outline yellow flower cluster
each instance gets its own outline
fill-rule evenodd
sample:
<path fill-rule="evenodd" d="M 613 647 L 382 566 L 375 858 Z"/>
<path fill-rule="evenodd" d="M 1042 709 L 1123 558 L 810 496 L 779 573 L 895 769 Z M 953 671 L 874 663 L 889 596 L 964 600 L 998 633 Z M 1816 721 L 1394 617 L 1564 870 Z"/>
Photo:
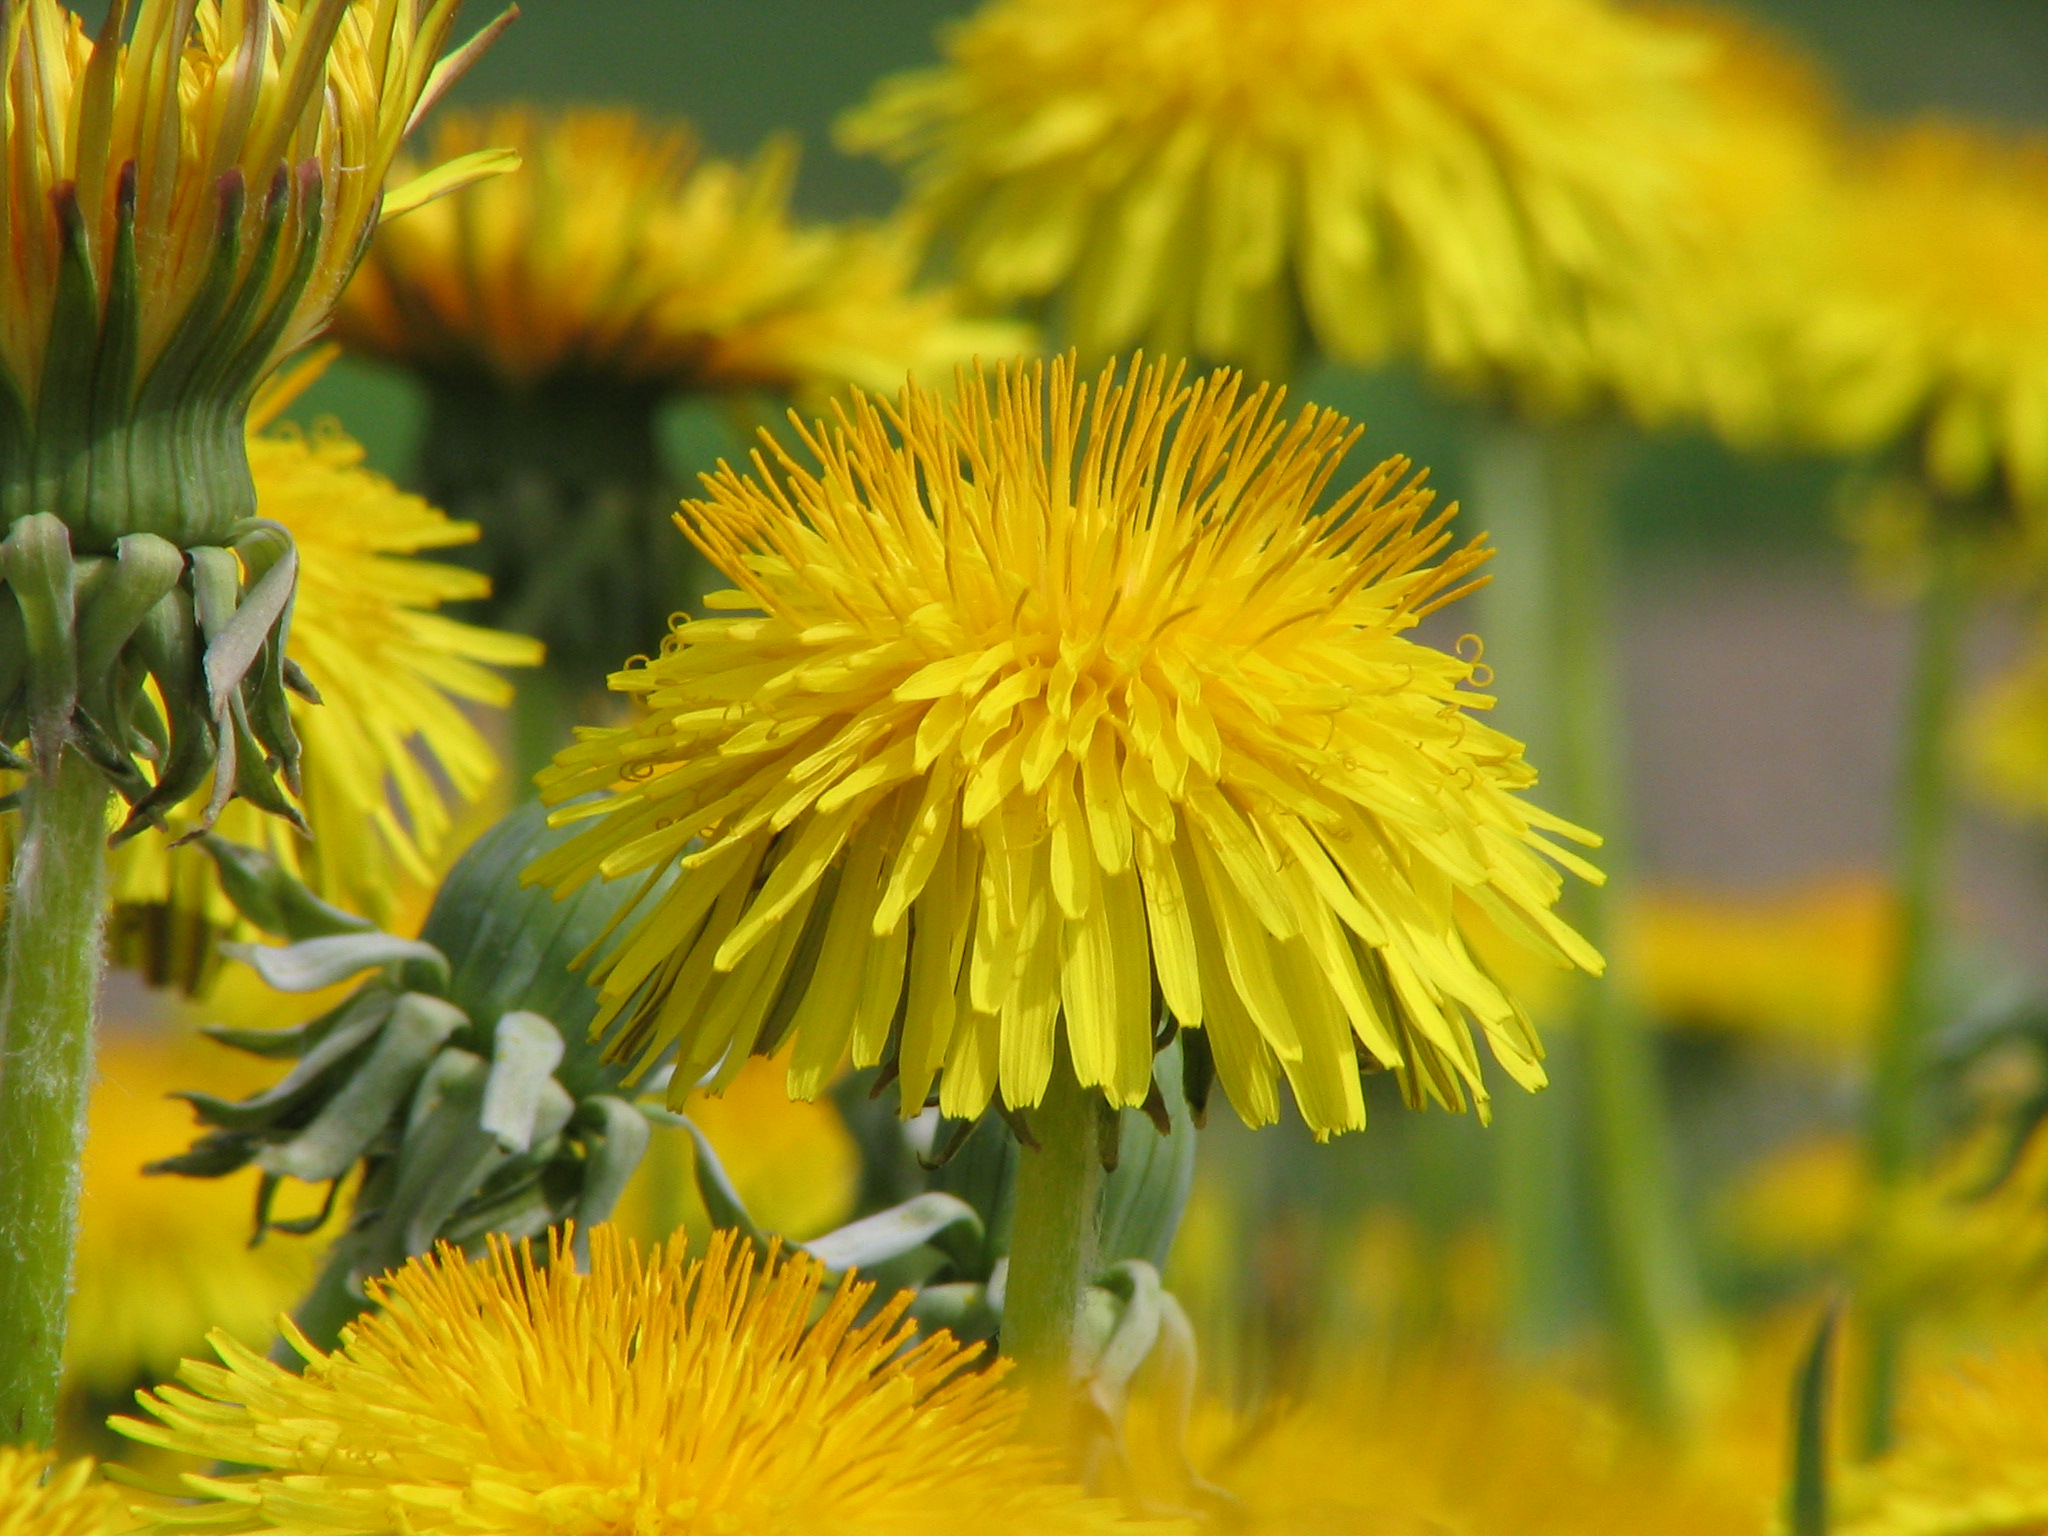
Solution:
<path fill-rule="evenodd" d="M 971 294 L 1002 303 L 1051 299 L 1061 333 L 1092 359 L 1138 344 L 1282 377 L 1305 346 L 1342 360 L 1372 363 L 1399 349 L 1465 385 L 1507 385 L 1532 402 L 1566 406 L 1664 373 L 1669 349 L 1655 276 L 1675 248 L 1678 155 L 1693 127 L 1698 48 L 1682 35 L 1597 0 L 1172 0 L 996 0 L 950 34 L 944 66 L 889 81 L 841 129 L 845 144 L 907 165 L 914 209 L 948 238 L 955 267 Z"/>
<path fill-rule="evenodd" d="M 51 1455 L 24 1447 L 0 1445 L 0 1532 L 7 1536 L 107 1536 L 130 1528 L 134 1522 L 124 1518 L 113 1489 L 95 1480 L 92 1462 L 82 1459 L 58 1467 Z"/>
<path fill-rule="evenodd" d="M 811 392 L 851 382 L 886 390 L 909 372 L 944 370 L 978 352 L 1010 352 L 1024 344 L 1021 327 L 965 320 L 944 292 L 912 290 L 917 255 L 900 230 L 797 225 L 788 210 L 795 155 L 787 144 L 774 143 L 747 166 L 702 157 L 687 129 L 652 127 L 628 112 L 582 109 L 552 115 L 507 108 L 485 115 L 447 114 L 436 127 L 434 154 L 454 158 L 495 144 L 516 147 L 524 169 L 381 229 L 336 318 L 336 333 L 350 348 L 433 375 L 477 373 L 517 390 L 561 377 L 667 390 Z"/>
<path fill-rule="evenodd" d="M 1562 866 L 1598 877 L 1546 834 L 1595 841 L 1521 798 L 1535 780 L 1518 744 L 1478 721 L 1477 666 L 1407 637 L 1422 616 L 1464 592 L 1485 550 L 1457 549 L 1405 460 L 1391 459 L 1324 504 L 1323 494 L 1359 433 L 1316 407 L 1287 420 L 1280 395 L 1221 372 L 1190 384 L 1164 364 L 1105 371 L 1092 390 L 1061 362 L 961 380 L 955 402 L 911 386 L 889 407 L 857 395 L 832 429 L 801 430 L 814 470 L 770 442 L 750 477 L 724 466 L 684 515 L 691 538 L 738 588 L 708 600 L 739 615 L 678 624 L 658 657 L 611 679 L 637 706 L 624 726 L 586 730 L 540 781 L 560 814 L 594 823 L 527 873 L 563 892 L 589 880 L 688 871 L 601 965 L 602 1024 L 624 1015 L 621 1052 L 678 1046 L 676 1084 L 793 1039 L 792 1094 L 813 1096 L 843 1060 L 895 1062 L 906 1115 L 918 1112 L 936 1079 L 946 1114 L 1039 1103 L 1062 1038 L 1081 1083 L 1126 1106 L 1151 1090 L 1156 983 L 1173 1018 L 1207 1045 L 1231 1102 L 1252 1125 L 1277 1117 L 1281 1073 L 1318 1136 L 1364 1124 L 1360 1060 L 1397 1071 L 1412 1102 L 1486 1100 L 1472 1023 L 1517 1082 L 1541 1084 L 1540 1047 L 1526 1015 L 1474 959 L 1463 930 L 1483 918 L 1557 964 L 1599 969 L 1600 958 L 1554 914 Z"/>
<path fill-rule="evenodd" d="M 540 1536 L 634 1530 L 755 1536 L 938 1536 L 967 1529 L 991 1536 L 1166 1535 L 1055 1481 L 1045 1459 L 1013 1438 L 1022 1399 L 944 1332 L 913 1342 L 902 1294 L 862 1321 L 873 1287 L 848 1282 L 821 1301 L 822 1266 L 802 1256 L 763 1258 L 725 1232 L 693 1263 L 679 1244 L 641 1253 L 604 1226 L 591 1231 L 588 1272 L 579 1272 L 560 1233 L 544 1258 L 498 1240 L 488 1259 L 472 1262 L 447 1247 L 375 1286 L 384 1309 L 355 1323 L 332 1355 L 301 1344 L 303 1376 L 218 1337 L 222 1366 L 187 1363 L 176 1386 L 140 1398 L 157 1423 L 117 1420 L 121 1431 L 143 1442 L 253 1470 L 183 1479 L 199 1506 L 157 1512 L 158 1529 L 352 1536 L 392 1531 Z"/>

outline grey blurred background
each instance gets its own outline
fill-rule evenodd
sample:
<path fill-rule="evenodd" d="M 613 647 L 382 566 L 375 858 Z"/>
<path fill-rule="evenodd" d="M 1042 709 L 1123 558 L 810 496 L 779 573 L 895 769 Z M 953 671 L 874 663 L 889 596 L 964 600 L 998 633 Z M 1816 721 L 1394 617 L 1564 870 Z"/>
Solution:
<path fill-rule="evenodd" d="M 1736 458 L 1701 438 L 1676 436 L 1629 447 L 1622 505 L 1629 569 L 1626 643 L 1638 832 L 1644 876 L 1660 884 L 1772 892 L 1841 873 L 1882 871 L 1905 640 L 1903 618 L 1859 594 L 1833 525 L 1829 466 Z M 882 74 L 936 58 L 935 30 L 969 7 L 947 0 L 524 0 L 522 17 L 457 92 L 462 102 L 599 100 L 692 119 L 713 151 L 744 156 L 772 132 L 793 131 L 805 145 L 798 206 L 820 219 L 882 214 L 896 195 L 889 172 L 833 150 L 829 125 Z M 2019 127 L 2048 122 L 2048 2 L 2028 0 L 1761 0 L 1750 9 L 1817 53 L 1856 109 L 1890 117 L 1937 111 Z M 1978 812 L 1964 829 L 1958 899 L 1965 930 L 1995 959 L 2048 972 L 2048 861 L 2036 832 Z M 1454 498 L 1467 492 L 1471 419 L 1406 376 L 1328 370 L 1302 381 L 1307 394 L 1367 420 L 1366 453 L 1403 452 L 1433 467 L 1435 482 Z M 385 471 L 404 478 L 418 417 L 408 386 L 394 377 L 344 363 L 302 410 L 337 413 Z M 669 425 L 669 446 L 685 470 L 705 468 L 733 442 L 721 418 L 682 410 Z M 2017 626 L 1994 613 L 1979 626 L 1980 667 L 2009 652 Z M 1485 527 L 1485 507 L 1467 505 L 1467 527 Z M 492 10 L 471 0 L 478 25 Z"/>

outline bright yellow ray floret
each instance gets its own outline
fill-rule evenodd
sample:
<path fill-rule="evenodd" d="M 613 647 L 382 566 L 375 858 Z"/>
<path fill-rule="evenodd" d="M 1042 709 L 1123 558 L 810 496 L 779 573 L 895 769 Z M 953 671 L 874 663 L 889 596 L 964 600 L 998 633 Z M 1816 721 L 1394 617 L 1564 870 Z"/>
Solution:
<path fill-rule="evenodd" d="M 1012 1438 L 1021 1398 L 944 1332 L 912 1344 L 904 1292 L 861 1322 L 872 1286 L 847 1282 L 821 1304 L 822 1267 L 806 1257 L 758 1259 L 743 1238 L 718 1233 L 703 1260 L 688 1262 L 680 1240 L 645 1257 L 605 1226 L 591 1232 L 589 1273 L 579 1273 L 558 1234 L 545 1262 L 494 1237 L 491 1256 L 473 1263 L 447 1247 L 373 1285 L 385 1310 L 356 1322 L 329 1356 L 299 1342 L 307 1369 L 299 1376 L 219 1337 L 221 1367 L 187 1362 L 177 1386 L 141 1398 L 160 1424 L 117 1421 L 134 1439 L 256 1470 L 184 1479 L 199 1506 L 162 1510 L 158 1528 L 337 1536 L 388 1532 L 554 1536 L 633 1531 L 670 1536 L 946 1536 L 1086 1536 L 1181 1529 L 1121 1520 L 1115 1509 L 1056 1482 L 1044 1458 Z"/>
<path fill-rule="evenodd" d="M 890 407 L 858 395 L 833 428 L 800 429 L 815 470 L 769 441 L 748 476 L 723 465 L 682 521 L 736 590 L 707 599 L 736 616 L 677 624 L 658 656 L 611 679 L 638 707 L 622 727 L 587 731 L 541 778 L 549 801 L 607 791 L 558 815 L 594 823 L 527 874 L 564 892 L 592 878 L 651 877 L 679 862 L 687 873 L 598 970 L 602 1025 L 627 1014 L 623 1050 L 678 1044 L 677 1085 L 794 1038 L 790 1091 L 812 1096 L 842 1060 L 894 1062 L 909 1115 L 939 1078 L 947 1114 L 1040 1102 L 1062 1028 L 1079 1080 L 1120 1106 L 1142 1103 L 1151 1087 L 1156 998 L 1210 1050 L 1233 1105 L 1254 1125 L 1276 1118 L 1280 1071 L 1318 1134 L 1363 1125 L 1360 1065 L 1396 1069 L 1412 1102 L 1485 1100 L 1473 1020 L 1513 1078 L 1543 1082 L 1534 1028 L 1466 947 L 1464 928 L 1481 917 L 1559 963 L 1599 969 L 1599 957 L 1554 915 L 1559 864 L 1594 874 L 1544 834 L 1594 840 L 1518 797 L 1536 778 L 1516 743 L 1475 719 L 1482 668 L 1407 637 L 1423 614 L 1457 597 L 1487 553 L 1476 543 L 1446 555 L 1448 518 L 1395 458 L 1325 503 L 1324 493 L 1359 432 L 1326 409 L 1284 417 L 1281 394 L 1222 371 L 1192 384 L 1161 363 L 1083 386 L 1068 361 L 961 379 L 956 402 L 912 386 Z"/>
<path fill-rule="evenodd" d="M 818 390 L 850 382 L 891 389 L 907 371 L 946 370 L 976 352 L 1021 346 L 1021 327 L 963 319 L 942 290 L 913 290 L 917 254 L 899 229 L 798 225 L 788 209 L 796 157 L 787 143 L 774 143 L 749 166 L 703 156 L 687 128 L 652 124 L 625 110 L 580 109 L 552 114 L 510 108 L 441 118 L 433 138 L 436 157 L 460 157 L 490 145 L 511 145 L 523 155 L 523 172 L 470 190 L 461 201 L 428 207 L 380 231 L 336 318 L 337 333 L 351 348 L 435 375 L 476 373 L 516 390 L 567 377 L 659 390 Z"/>
<path fill-rule="evenodd" d="M 0 1445 L 0 1531 L 9 1536 L 105 1536 L 131 1528 L 134 1523 L 124 1516 L 116 1490 L 95 1480 L 93 1463 L 85 1458 L 58 1467 L 49 1453 L 32 1448 Z"/>
<path fill-rule="evenodd" d="M 1282 375 L 1299 349 L 1366 363 L 1403 350 L 1464 384 L 1509 383 L 1546 404 L 1576 404 L 1639 360 L 1661 375 L 1664 362 L 1640 334 L 1658 292 L 1650 277 L 1680 225 L 1673 155 L 1689 130 L 1694 44 L 1598 0 L 994 0 L 947 39 L 947 64 L 889 81 L 842 128 L 843 142 L 906 165 L 914 207 L 944 234 L 969 293 L 1005 303 L 1051 298 L 1062 333 L 1091 358 L 1138 344 Z"/>

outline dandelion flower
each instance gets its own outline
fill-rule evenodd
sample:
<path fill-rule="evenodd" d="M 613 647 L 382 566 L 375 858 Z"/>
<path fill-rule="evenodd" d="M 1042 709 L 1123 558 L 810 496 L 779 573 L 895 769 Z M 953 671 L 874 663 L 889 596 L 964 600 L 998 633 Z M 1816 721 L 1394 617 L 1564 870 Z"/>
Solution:
<path fill-rule="evenodd" d="M 1848 1486 L 1845 1511 L 1834 1528 L 1846 1536 L 2027 1536 L 2048 1529 L 2048 1373 L 2048 1349 L 2034 1344 L 2006 1349 L 1930 1385 L 1908 1411 L 1896 1451 Z"/>
<path fill-rule="evenodd" d="M 489 153 L 443 167 L 388 195 L 384 180 L 408 126 L 459 74 L 473 47 L 437 64 L 457 6 L 397 0 L 135 0 L 109 5 L 96 37 L 58 0 L 22 0 L 0 16 L 0 225 L 0 516 L 8 525 L 9 585 L 19 599 L 0 626 L 0 742 L 31 736 L 46 774 L 72 738 L 136 809 L 124 831 L 140 830 L 219 768 L 208 820 L 236 793 L 289 817 L 274 776 L 296 789 L 299 754 L 284 691 L 299 681 L 282 663 L 296 562 L 289 535 L 260 519 L 245 448 L 244 422 L 259 382 L 320 330 L 378 220 L 505 163 Z M 23 635 L 47 602 L 63 617 L 32 649 Z M 104 579 L 79 576 L 74 562 L 111 557 Z M 146 708 L 132 702 L 146 671 L 158 695 Z"/>
<path fill-rule="evenodd" d="M 2048 142 L 2002 143 L 1958 126 L 1929 121 L 1867 145 L 1840 195 L 1820 211 L 1830 221 L 1832 282 L 1815 288 L 1805 333 L 1812 429 L 1826 445 L 1853 451 L 1890 450 L 1938 501 L 2037 511 L 2048 504 Z"/>
<path fill-rule="evenodd" d="M 66 1342 L 66 1383 L 100 1398 L 123 1397 L 139 1384 L 163 1379 L 217 1327 L 247 1346 L 265 1348 L 275 1333 L 277 1317 L 303 1295 L 318 1269 L 318 1246 L 305 1241 L 275 1240 L 249 1246 L 257 1176 L 177 1184 L 143 1175 L 143 1165 L 179 1150 L 191 1138 L 192 1111 L 171 1093 L 202 1080 L 216 1093 L 260 1086 L 260 1073 L 233 1081 L 238 1058 L 199 1038 L 114 1032 L 102 1041 L 90 1106 L 81 1198 L 81 1226 Z"/>
<path fill-rule="evenodd" d="M 1050 300 L 1063 334 L 1091 358 L 1140 344 L 1280 376 L 1305 343 L 1340 361 L 1375 362 L 1400 349 L 1465 385 L 1512 384 L 1547 403 L 1572 404 L 1601 386 L 1635 331 L 1655 292 L 1640 276 L 1666 256 L 1675 226 L 1671 156 L 1689 129 L 1694 45 L 1600 0 L 1439 0 L 1429 6 L 1374 0 L 995 0 L 949 36 L 945 65 L 889 81 L 842 128 L 843 143 L 906 165 L 914 209 L 952 240 L 952 259 L 971 295 L 1001 303 Z"/>
<path fill-rule="evenodd" d="M 1055 1482 L 1041 1458 L 1011 1438 L 1020 1402 L 992 1370 L 943 1332 L 913 1343 L 902 1293 L 860 1322 L 872 1286 L 847 1282 L 821 1304 L 822 1267 L 805 1257 L 759 1259 L 729 1232 L 715 1237 L 704 1259 L 689 1263 L 680 1244 L 641 1254 L 604 1227 L 592 1230 L 589 1272 L 580 1274 L 557 1237 L 545 1262 L 498 1239 L 488 1259 L 473 1262 L 448 1249 L 408 1265 L 377 1287 L 384 1310 L 354 1323 L 332 1355 L 302 1345 L 307 1367 L 299 1376 L 220 1338 L 221 1367 L 187 1362 L 181 1382 L 140 1399 L 159 1424 L 124 1419 L 116 1426 L 141 1441 L 255 1470 L 184 1479 L 201 1506 L 157 1514 L 161 1528 L 318 1533 L 545 1533 L 631 1530 L 780 1536 L 829 1531 L 854 1536 L 1152 1531 Z"/>
<path fill-rule="evenodd" d="M 1486 552 L 1476 543 L 1446 554 L 1448 518 L 1397 458 L 1322 502 L 1356 430 L 1326 409 L 1284 418 L 1281 394 L 1222 371 L 1192 384 L 1160 363 L 1082 386 L 1068 360 L 961 380 L 956 404 L 913 385 L 889 408 L 858 394 L 833 429 L 798 427 L 816 470 L 768 440 L 749 477 L 724 465 L 682 519 L 693 540 L 737 588 L 706 600 L 733 615 L 677 624 L 658 656 L 611 679 L 636 709 L 621 727 L 587 730 L 542 778 L 544 797 L 590 827 L 535 864 L 526 877 L 566 892 L 591 879 L 688 872 L 597 970 L 601 1025 L 625 1016 L 622 1051 L 677 1045 L 676 1084 L 793 1040 L 789 1090 L 810 1098 L 849 1051 L 855 1064 L 894 1063 L 904 1114 L 917 1113 L 937 1078 L 948 1115 L 1040 1103 L 1062 1034 L 1080 1084 L 1122 1107 L 1147 1099 L 1156 1047 L 1154 988 L 1250 1124 L 1276 1118 L 1280 1072 L 1318 1135 L 1362 1125 L 1361 1065 L 1398 1071 L 1411 1102 L 1485 1100 L 1472 1023 L 1517 1082 L 1541 1083 L 1540 1046 L 1526 1015 L 1472 957 L 1463 926 L 1477 913 L 1557 962 L 1599 969 L 1599 957 L 1551 911 L 1566 868 L 1594 873 L 1545 834 L 1593 840 L 1519 796 L 1535 781 L 1518 744 L 1479 721 L 1478 665 L 1418 643 L 1405 632 L 1465 589 Z"/>
<path fill-rule="evenodd" d="M 95 1480 L 92 1461 L 84 1458 L 59 1466 L 51 1454 L 27 1447 L 0 1446 L 0 1530 L 11 1536 L 107 1536 L 132 1527 L 113 1488 Z"/>

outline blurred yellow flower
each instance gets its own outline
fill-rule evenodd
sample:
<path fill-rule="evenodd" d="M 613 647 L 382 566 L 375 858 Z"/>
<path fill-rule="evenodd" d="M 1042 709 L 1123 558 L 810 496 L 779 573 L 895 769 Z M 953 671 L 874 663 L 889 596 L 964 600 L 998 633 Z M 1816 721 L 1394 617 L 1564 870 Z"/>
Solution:
<path fill-rule="evenodd" d="M 1669 1025 L 1697 1027 L 1843 1057 L 1857 1055 L 1872 1036 L 1887 996 L 1895 954 L 1895 902 L 1883 883 L 1845 878 L 1773 895 L 1743 896 L 1654 888 L 1640 891 L 1624 913 L 1622 943 L 1630 955 L 1641 1003 L 1652 1017 Z"/>
<path fill-rule="evenodd" d="M 521 152 L 523 169 L 381 229 L 336 318 L 336 333 L 350 348 L 432 376 L 473 375 L 515 391 L 566 378 L 620 390 L 820 393 L 847 383 L 893 390 L 908 372 L 942 372 L 978 353 L 1009 354 L 1028 342 L 1020 327 L 965 319 L 945 292 L 913 289 L 917 255 L 900 229 L 798 225 L 789 214 L 794 149 L 777 141 L 745 166 L 703 157 L 686 127 L 653 125 L 623 110 L 578 109 L 549 114 L 509 107 L 486 114 L 447 113 L 436 124 L 433 155 L 444 159 L 503 144 Z"/>
<path fill-rule="evenodd" d="M 1895 1452 L 1849 1483 L 1843 1514 L 1833 1528 L 1843 1536 L 2034 1536 L 2048 1529 L 2048 1376 L 2048 1347 L 2031 1343 L 1961 1367 L 1922 1391 L 1906 1415 Z"/>
<path fill-rule="evenodd" d="M 125 1513 L 115 1489 L 95 1479 L 92 1461 L 82 1459 L 58 1466 L 51 1455 L 33 1448 L 0 1445 L 0 1531 L 7 1536 L 105 1536 L 129 1529 L 135 1524 Z"/>
<path fill-rule="evenodd" d="M 1156 986 L 1248 1124 L 1275 1120 L 1281 1071 L 1318 1136 L 1364 1124 L 1361 1061 L 1397 1071 L 1411 1104 L 1486 1102 L 1473 1024 L 1515 1082 L 1541 1085 L 1541 1047 L 1526 1014 L 1474 961 L 1463 932 L 1474 910 L 1557 964 L 1599 970 L 1600 957 L 1553 913 L 1564 868 L 1599 876 L 1549 837 L 1598 841 L 1521 798 L 1536 780 L 1517 743 L 1478 722 L 1477 666 L 1406 637 L 1422 616 L 1461 595 L 1486 553 L 1477 543 L 1448 552 L 1447 520 L 1397 457 L 1314 510 L 1358 432 L 1313 406 L 1288 422 L 1280 395 L 1222 371 L 1190 385 L 1163 364 L 1104 372 L 1091 393 L 1065 361 L 963 380 L 955 403 L 912 385 L 889 407 L 857 395 L 834 429 L 801 429 L 815 472 L 769 440 L 751 478 L 725 466 L 685 510 L 685 529 L 738 590 L 708 600 L 741 616 L 677 624 L 657 658 L 611 678 L 638 706 L 624 726 L 586 730 L 541 778 L 544 798 L 591 827 L 534 865 L 526 878 L 566 892 L 588 880 L 690 870 L 593 972 L 625 1053 L 677 1048 L 676 1084 L 792 1041 L 791 1095 L 812 1097 L 843 1060 L 895 1062 L 904 1114 L 920 1110 L 936 1080 L 946 1114 L 1041 1102 L 1062 1034 L 1080 1084 L 1133 1107 L 1152 1089 Z"/>
<path fill-rule="evenodd" d="M 1966 759 L 1979 788 L 1993 801 L 2015 815 L 2038 819 L 2048 815 L 2048 619 L 2036 614 L 2033 634 L 2017 661 L 1992 681 L 1972 704 L 1964 726 Z"/>
<path fill-rule="evenodd" d="M 1021 1399 L 945 1332 L 913 1343 L 903 1293 L 860 1322 L 872 1286 L 848 1283 L 821 1302 L 822 1267 L 802 1255 L 758 1257 L 729 1231 L 714 1238 L 703 1260 L 689 1261 L 680 1242 L 642 1255 L 607 1226 L 592 1230 L 587 1274 L 556 1246 L 545 1259 L 494 1238 L 491 1257 L 473 1263 L 447 1247 L 376 1284 L 384 1309 L 355 1323 L 332 1355 L 307 1347 L 299 1376 L 220 1338 L 221 1367 L 187 1362 L 176 1386 L 140 1397 L 155 1422 L 117 1420 L 121 1431 L 148 1444 L 253 1469 L 183 1480 L 200 1507 L 163 1510 L 158 1528 L 348 1536 L 383 1531 L 521 1533 L 636 1531 L 769 1536 L 938 1536 L 964 1530 L 1006 1536 L 1158 1531 L 1056 1482 L 1045 1458 L 1013 1437 Z"/>
<path fill-rule="evenodd" d="M 1405 350 L 1464 385 L 1508 384 L 1538 404 L 1577 405 L 1640 363 L 1661 374 L 1666 359 L 1643 338 L 1660 291 L 1648 276 L 1667 256 L 1680 220 L 1673 158 L 1692 127 L 1696 46 L 1601 0 L 1147 0 L 995 0 L 948 35 L 945 65 L 887 81 L 841 128 L 842 142 L 907 166 L 914 210 L 950 240 L 953 264 L 972 295 L 1002 304 L 1050 299 L 1060 333 L 1093 360 L 1138 344 L 1282 377 L 1303 348 L 1360 363 Z"/>
<path fill-rule="evenodd" d="M 260 1063 L 190 1034 L 144 1034 L 116 1028 L 103 1035 L 85 1145 L 80 1235 L 66 1341 L 66 1386 L 100 1399 L 123 1398 L 140 1383 L 159 1381 L 219 1329 L 252 1348 L 268 1347 L 280 1313 L 291 1309 L 311 1283 L 324 1245 L 319 1240 L 275 1235 L 251 1248 L 257 1175 L 206 1181 L 144 1176 L 143 1164 L 183 1151 L 192 1138 L 193 1113 L 171 1093 L 201 1085 L 220 1095 L 259 1088 L 271 1073 Z"/>
<path fill-rule="evenodd" d="M 1865 146 L 1838 196 L 1817 206 L 1828 223 L 1827 280 L 1812 287 L 1803 337 L 1812 428 L 1828 446 L 1854 451 L 1893 450 L 1940 500 L 2036 510 L 2048 505 L 2048 141 L 2005 142 L 1958 125 L 1929 121 L 1879 137 Z"/>
<path fill-rule="evenodd" d="M 791 1100 L 784 1088 L 785 1064 L 753 1057 L 720 1096 L 693 1095 L 686 1111 L 712 1145 L 747 1210 L 762 1230 L 802 1242 L 837 1226 L 849 1217 L 859 1178 L 858 1152 L 841 1116 L 830 1104 Z M 694 1190 L 691 1140 L 682 1130 L 659 1127 L 613 1218 L 624 1232 L 660 1240 L 687 1224 L 692 1231 L 708 1230 L 708 1221 Z"/>

